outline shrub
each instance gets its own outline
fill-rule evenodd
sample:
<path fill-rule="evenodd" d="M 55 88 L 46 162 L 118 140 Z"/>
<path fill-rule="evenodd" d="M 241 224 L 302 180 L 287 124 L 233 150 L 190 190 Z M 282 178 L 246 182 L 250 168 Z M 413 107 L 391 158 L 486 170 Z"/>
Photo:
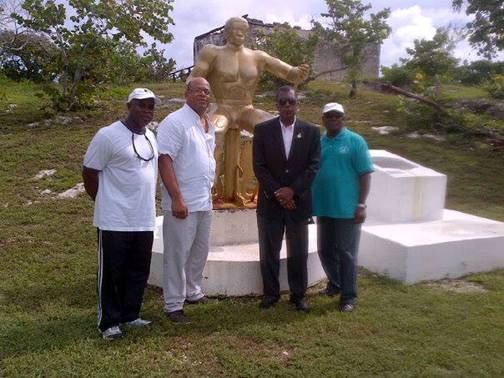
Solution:
<path fill-rule="evenodd" d="M 490 94 L 493 98 L 500 99 L 504 99 L 504 75 L 495 75 L 489 83 L 487 84 L 486 89 Z"/>
<path fill-rule="evenodd" d="M 400 66 L 395 64 L 390 67 L 386 67 L 382 66 L 381 68 L 382 74 L 382 80 L 391 84 L 395 86 L 402 87 L 408 87 L 412 85 L 415 78 L 415 73 L 410 70 L 404 66 Z"/>

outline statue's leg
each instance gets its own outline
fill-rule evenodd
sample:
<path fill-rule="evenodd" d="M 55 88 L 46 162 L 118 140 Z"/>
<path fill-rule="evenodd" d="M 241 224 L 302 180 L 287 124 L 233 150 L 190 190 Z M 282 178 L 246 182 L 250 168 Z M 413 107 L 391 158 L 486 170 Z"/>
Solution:
<path fill-rule="evenodd" d="M 254 207 L 257 199 L 258 187 L 253 170 L 252 161 L 252 141 L 242 141 L 242 147 L 240 163 L 242 174 L 238 191 L 238 195 L 247 207 Z M 254 130 L 255 125 L 275 117 L 271 114 L 262 110 L 249 107 L 240 115 L 240 124 L 245 130 L 252 134 Z"/>
<path fill-rule="evenodd" d="M 214 155 L 216 162 L 216 170 L 214 188 L 214 204 L 218 204 L 218 202 L 222 202 L 224 198 L 224 188 L 223 177 L 225 168 L 224 151 L 226 133 L 229 125 L 229 117 L 223 112 L 218 110 L 211 115 L 211 119 L 216 128 L 215 133 L 215 139 L 216 145 Z"/>
<path fill-rule="evenodd" d="M 238 199 L 236 195 L 237 191 L 236 190 L 239 178 L 242 174 L 240 171 L 240 129 L 235 125 L 231 125 L 226 133 L 225 144 L 225 161 L 224 184 L 224 200 L 227 202 L 236 203 Z M 238 200 L 238 205 L 242 205 L 239 202 Z"/>

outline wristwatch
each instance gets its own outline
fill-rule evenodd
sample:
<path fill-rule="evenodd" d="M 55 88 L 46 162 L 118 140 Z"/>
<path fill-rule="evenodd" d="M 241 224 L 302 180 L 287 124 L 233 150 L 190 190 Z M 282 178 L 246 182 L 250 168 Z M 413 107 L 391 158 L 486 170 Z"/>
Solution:
<path fill-rule="evenodd" d="M 357 207 L 365 209 L 367 208 L 367 205 L 363 203 L 359 203 L 357 206 Z"/>

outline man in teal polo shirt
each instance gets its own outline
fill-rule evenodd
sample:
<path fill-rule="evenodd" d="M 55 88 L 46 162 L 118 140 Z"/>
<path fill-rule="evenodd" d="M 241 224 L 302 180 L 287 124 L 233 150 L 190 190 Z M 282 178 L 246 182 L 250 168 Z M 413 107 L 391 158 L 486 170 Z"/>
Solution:
<path fill-rule="evenodd" d="M 340 292 L 340 312 L 352 312 L 355 308 L 357 297 L 357 254 L 360 236 L 361 224 L 366 220 L 366 201 L 370 188 L 371 174 L 374 170 L 373 165 L 366 142 L 361 136 L 343 126 L 344 110 L 343 105 L 336 103 L 327 103 L 322 110 L 322 120 L 327 133 L 321 138 L 321 158 L 320 169 L 312 185 L 313 207 L 314 213 L 317 217 L 318 251 L 321 262 L 329 281 L 325 292 L 332 297 Z"/>

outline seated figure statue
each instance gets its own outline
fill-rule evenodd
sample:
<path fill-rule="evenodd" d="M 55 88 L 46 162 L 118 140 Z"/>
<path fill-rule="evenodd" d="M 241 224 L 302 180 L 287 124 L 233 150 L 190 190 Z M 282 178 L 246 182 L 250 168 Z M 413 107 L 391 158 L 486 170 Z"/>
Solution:
<path fill-rule="evenodd" d="M 250 49 L 244 46 L 249 28 L 248 21 L 241 17 L 233 17 L 226 21 L 224 29 L 226 41 L 225 46 L 205 45 L 201 51 L 197 62 L 190 75 L 189 80 L 193 77 L 203 77 L 208 80 L 217 105 L 211 114 L 211 118 L 216 127 L 216 143 L 215 156 L 217 165 L 216 174 L 216 182 L 214 188 L 214 208 L 222 208 L 231 203 L 242 207 L 253 202 L 254 193 L 245 193 L 245 187 L 240 188 L 239 178 L 245 172 L 252 172 L 252 162 L 248 153 L 242 154 L 240 162 L 240 130 L 246 130 L 252 134 L 255 125 L 272 118 L 272 114 L 253 107 L 253 100 L 257 85 L 263 71 L 267 71 L 278 77 L 288 81 L 296 85 L 307 78 L 310 68 L 308 64 L 304 64 L 294 67 L 270 55 L 263 51 Z"/>

